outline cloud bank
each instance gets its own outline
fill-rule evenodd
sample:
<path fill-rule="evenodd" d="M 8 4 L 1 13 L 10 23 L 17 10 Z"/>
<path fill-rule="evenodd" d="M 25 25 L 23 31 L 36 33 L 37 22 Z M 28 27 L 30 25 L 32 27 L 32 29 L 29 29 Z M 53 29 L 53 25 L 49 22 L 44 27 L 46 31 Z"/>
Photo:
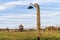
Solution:
<path fill-rule="evenodd" d="M 16 7 L 18 5 L 29 5 L 30 3 L 34 3 L 32 4 L 36 3 L 40 4 L 53 2 L 60 2 L 59 0 L 26 0 L 22 1 L 24 0 L 20 1 L 21 0 L 17 1 L 12 1 L 4 3 L 0 5 L 0 10 L 5 10 L 12 7 Z"/>

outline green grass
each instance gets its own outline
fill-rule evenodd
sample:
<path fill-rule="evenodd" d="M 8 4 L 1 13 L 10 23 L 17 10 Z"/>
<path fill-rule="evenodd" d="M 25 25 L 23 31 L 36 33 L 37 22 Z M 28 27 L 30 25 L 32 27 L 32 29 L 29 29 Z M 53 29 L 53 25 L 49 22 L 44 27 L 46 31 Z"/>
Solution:
<path fill-rule="evenodd" d="M 7 39 L 8 40 L 8 39 L 13 40 L 20 40 L 23 39 L 21 40 L 27 39 L 25 40 L 29 39 L 34 38 L 36 37 L 36 33 L 32 32 L 33 33 L 29 32 L 0 32 L 0 39 L 3 40 Z"/>
<path fill-rule="evenodd" d="M 0 40 L 37 40 L 37 33 L 35 32 L 0 32 Z M 41 35 L 41 40 L 60 40 L 60 33 L 53 33 L 47 32 L 49 33 L 46 32 L 45 32 L 41 33 L 40 37 Z"/>

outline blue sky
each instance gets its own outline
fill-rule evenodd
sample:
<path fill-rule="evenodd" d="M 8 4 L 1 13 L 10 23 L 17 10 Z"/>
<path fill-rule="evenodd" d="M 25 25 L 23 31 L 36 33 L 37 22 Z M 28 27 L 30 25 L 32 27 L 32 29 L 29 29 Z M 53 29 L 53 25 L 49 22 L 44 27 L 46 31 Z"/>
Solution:
<path fill-rule="evenodd" d="M 23 24 L 24 28 L 28 28 L 26 29 L 31 28 L 36 28 L 36 9 L 34 8 L 35 9 L 30 9 L 30 10 L 26 8 L 28 7 L 30 3 L 34 3 L 32 4 L 37 3 L 38 3 L 40 7 L 41 19 L 41 26 L 45 26 L 43 27 L 51 25 L 56 25 L 60 26 L 60 22 L 59 24 L 60 20 L 60 7 L 59 3 L 60 5 L 60 0 L 0 0 L 0 28 L 8 28 L 6 27 L 11 28 L 19 28 L 17 27 L 21 24 Z"/>

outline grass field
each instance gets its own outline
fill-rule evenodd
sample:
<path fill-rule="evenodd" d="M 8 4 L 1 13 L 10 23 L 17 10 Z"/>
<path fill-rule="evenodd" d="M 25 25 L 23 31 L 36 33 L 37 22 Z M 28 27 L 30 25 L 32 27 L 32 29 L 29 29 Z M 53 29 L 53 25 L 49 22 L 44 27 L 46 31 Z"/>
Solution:
<path fill-rule="evenodd" d="M 35 32 L 0 32 L 0 40 L 37 40 L 37 39 L 36 36 L 37 38 L 37 33 Z M 41 40 L 60 40 L 60 33 L 51 33 L 47 32 L 49 33 L 44 32 L 42 33 L 41 34 Z"/>

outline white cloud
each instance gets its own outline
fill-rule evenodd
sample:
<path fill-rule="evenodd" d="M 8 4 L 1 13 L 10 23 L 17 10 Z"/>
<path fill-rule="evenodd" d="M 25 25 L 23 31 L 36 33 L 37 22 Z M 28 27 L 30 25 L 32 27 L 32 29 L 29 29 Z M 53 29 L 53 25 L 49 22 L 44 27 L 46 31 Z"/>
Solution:
<path fill-rule="evenodd" d="M 2 14 L 2 16 L 0 16 L 0 25 L 1 27 L 0 28 L 4 28 L 6 26 L 6 27 L 14 28 L 17 27 L 18 25 L 23 24 L 25 26 L 25 28 L 33 27 L 33 25 L 35 20 L 34 20 L 36 18 L 36 15 L 35 14 Z M 30 18 L 34 18 L 30 20 Z M 29 27 L 28 26 L 29 25 Z M 17 18 L 17 19 L 16 18 Z M 25 19 L 24 19 L 25 18 Z M 28 18 L 29 18 L 29 19 Z M 30 22 L 29 22 L 30 21 Z"/>
<path fill-rule="evenodd" d="M 60 15 L 60 12 L 58 11 L 41 11 L 41 17 L 57 17 L 57 15 Z"/>
<path fill-rule="evenodd" d="M 40 0 L 40 1 L 45 3 L 54 2 L 60 2 L 60 0 Z"/>
<path fill-rule="evenodd" d="M 28 0 L 22 1 L 18 0 L 20 1 L 13 1 L 5 3 L 0 5 L 0 10 L 5 10 L 9 8 L 14 7 L 17 5 L 29 5 L 31 3 L 35 4 L 33 3 L 40 3 L 38 4 L 44 3 L 55 2 L 60 2 L 59 0 L 34 0 L 28 1 L 30 0 L 26 1 Z"/>
<path fill-rule="evenodd" d="M 0 20 L 2 20 L 12 18 L 18 18 L 16 19 L 23 18 L 36 18 L 36 14 L 32 13 L 34 14 L 2 14 L 2 16 L 0 16 Z M 59 17 L 60 16 L 60 12 L 50 11 L 41 11 L 41 17 Z"/>
<path fill-rule="evenodd" d="M 4 15 L 0 16 L 0 20 L 1 20 L 12 18 L 16 18 L 14 19 L 18 18 L 16 19 L 25 18 L 35 18 L 37 16 L 34 14 L 2 14 Z"/>
<path fill-rule="evenodd" d="M 27 1 L 22 2 L 24 1 L 11 1 L 13 2 L 8 2 L 1 5 L 0 6 L 0 10 L 5 10 L 9 8 L 14 7 L 18 5 L 27 5 L 28 4 Z"/>

